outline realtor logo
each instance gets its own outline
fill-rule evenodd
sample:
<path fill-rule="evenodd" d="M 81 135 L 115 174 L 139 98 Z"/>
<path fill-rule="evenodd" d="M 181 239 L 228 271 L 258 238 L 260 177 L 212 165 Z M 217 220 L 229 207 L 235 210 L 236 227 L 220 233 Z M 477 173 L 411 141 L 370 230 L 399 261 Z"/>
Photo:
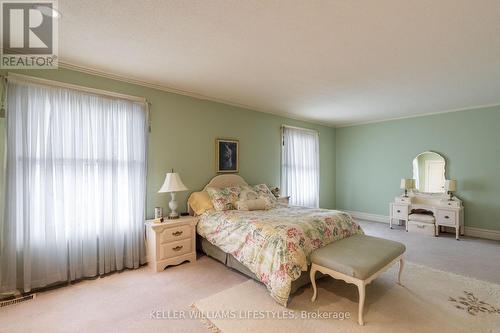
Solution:
<path fill-rule="evenodd" d="M 58 3 L 55 1 L 39 1 L 35 2 L 21 1 L 1 1 L 2 33 L 1 31 L 2 41 L 1 68 L 20 69 L 56 69 L 58 64 L 57 57 L 57 42 L 58 19 L 60 15 L 56 8 Z"/>

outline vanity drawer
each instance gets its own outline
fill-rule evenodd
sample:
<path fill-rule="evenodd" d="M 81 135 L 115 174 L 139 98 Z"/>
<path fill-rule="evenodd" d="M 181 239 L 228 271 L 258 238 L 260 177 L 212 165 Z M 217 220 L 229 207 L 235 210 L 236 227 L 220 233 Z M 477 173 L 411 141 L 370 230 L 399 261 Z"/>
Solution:
<path fill-rule="evenodd" d="M 413 232 L 417 233 L 431 236 L 435 236 L 435 225 L 430 223 L 426 223 L 414 221 L 409 221 L 408 224 L 408 232 Z"/>
<path fill-rule="evenodd" d="M 192 239 L 186 239 L 178 241 L 160 245 L 159 249 L 158 258 L 160 260 L 162 260 L 179 256 L 189 253 L 193 252 Z"/>
<path fill-rule="evenodd" d="M 436 221 L 438 225 L 451 226 L 455 226 L 457 222 L 457 213 L 456 211 L 448 210 L 438 210 L 437 213 Z"/>
<path fill-rule="evenodd" d="M 395 202 L 397 203 L 401 203 L 410 204 L 412 203 L 412 198 L 410 197 L 399 196 L 395 198 Z"/>
<path fill-rule="evenodd" d="M 461 202 L 452 200 L 452 201 L 445 200 L 447 201 L 442 201 L 442 205 L 445 206 L 456 208 L 460 208 L 461 206 Z"/>
<path fill-rule="evenodd" d="M 392 217 L 396 219 L 405 219 L 405 221 L 408 217 L 408 206 L 406 205 L 400 205 L 394 204 L 393 207 Z"/>
<path fill-rule="evenodd" d="M 182 225 L 176 227 L 168 228 L 164 229 L 159 235 L 160 244 L 168 243 L 171 242 L 175 241 L 192 237 L 191 228 L 193 227 L 189 225 Z"/>

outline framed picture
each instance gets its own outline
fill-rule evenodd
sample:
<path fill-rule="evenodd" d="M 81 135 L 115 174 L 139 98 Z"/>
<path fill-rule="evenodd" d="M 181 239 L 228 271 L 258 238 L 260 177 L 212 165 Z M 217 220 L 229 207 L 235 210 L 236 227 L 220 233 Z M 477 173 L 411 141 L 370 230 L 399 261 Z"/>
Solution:
<path fill-rule="evenodd" d="M 230 139 L 216 139 L 216 167 L 217 173 L 235 173 L 239 172 L 239 141 Z"/>

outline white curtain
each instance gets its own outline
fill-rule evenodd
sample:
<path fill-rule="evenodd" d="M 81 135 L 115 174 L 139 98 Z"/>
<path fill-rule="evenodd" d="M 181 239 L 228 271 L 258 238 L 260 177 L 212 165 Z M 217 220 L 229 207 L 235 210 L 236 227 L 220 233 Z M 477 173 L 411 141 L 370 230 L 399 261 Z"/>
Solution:
<path fill-rule="evenodd" d="M 147 115 L 146 104 L 69 89 L 9 80 L 7 92 L 7 135 L 6 214 L 3 227 L 0 263 L 0 291 L 19 289 L 26 291 L 59 282 L 94 276 L 126 268 L 136 268 L 145 261 L 143 226 L 145 211 L 147 134 Z"/>
<path fill-rule="evenodd" d="M 413 161 L 413 178 L 415 181 L 415 188 L 419 190 L 420 189 L 419 176 L 419 171 L 420 173 L 419 167 L 418 158 L 415 158 Z"/>
<path fill-rule="evenodd" d="M 299 206 L 312 207 L 319 207 L 319 137 L 318 132 L 310 130 L 283 126 L 283 133 L 282 162 L 282 180 L 281 189 L 283 194 L 290 197 L 290 204 Z"/>

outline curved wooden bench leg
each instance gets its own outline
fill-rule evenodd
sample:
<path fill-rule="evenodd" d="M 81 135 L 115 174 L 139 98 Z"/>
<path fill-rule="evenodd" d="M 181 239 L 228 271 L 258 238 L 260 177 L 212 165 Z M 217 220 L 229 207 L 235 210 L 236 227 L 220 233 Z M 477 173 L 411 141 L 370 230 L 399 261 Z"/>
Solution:
<path fill-rule="evenodd" d="M 404 258 L 401 258 L 399 261 L 399 267 L 398 280 L 398 284 L 402 285 L 401 284 L 401 278 L 404 266 Z"/>
<path fill-rule="evenodd" d="M 317 289 L 316 285 L 315 276 L 317 270 L 314 264 L 312 265 L 311 266 L 310 275 L 311 283 L 313 287 L 313 295 L 311 299 L 312 303 L 313 302 L 316 300 L 317 294 Z"/>
<path fill-rule="evenodd" d="M 359 325 L 364 325 L 363 316 L 363 311 L 365 299 L 365 286 L 364 281 L 360 281 L 359 284 L 357 284 L 359 294 L 359 298 L 358 317 L 358 321 Z"/>

